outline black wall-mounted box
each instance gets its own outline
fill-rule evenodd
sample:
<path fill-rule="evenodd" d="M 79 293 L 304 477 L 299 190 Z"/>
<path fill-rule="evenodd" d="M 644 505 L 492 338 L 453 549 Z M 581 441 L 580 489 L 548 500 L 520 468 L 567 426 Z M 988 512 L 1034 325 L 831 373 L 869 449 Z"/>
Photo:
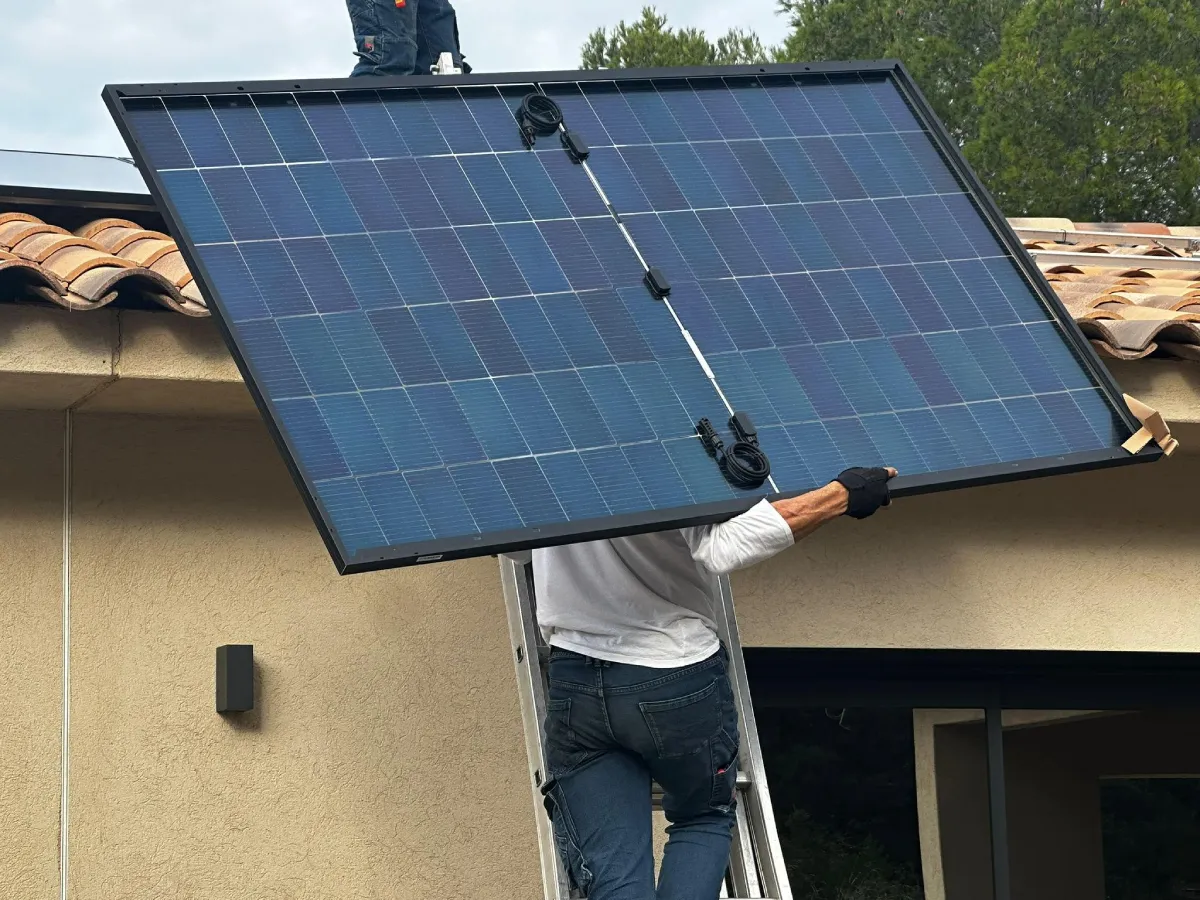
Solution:
<path fill-rule="evenodd" d="M 216 649 L 216 708 L 218 713 L 232 713 L 249 711 L 254 709 L 253 645 L 222 645 Z"/>

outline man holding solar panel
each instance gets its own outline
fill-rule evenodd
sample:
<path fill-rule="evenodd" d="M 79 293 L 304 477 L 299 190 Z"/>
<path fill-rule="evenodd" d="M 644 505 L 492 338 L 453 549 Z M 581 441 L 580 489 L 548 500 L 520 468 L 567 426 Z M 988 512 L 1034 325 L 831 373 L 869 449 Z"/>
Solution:
<path fill-rule="evenodd" d="M 543 790 L 564 864 L 575 887 L 594 900 L 717 900 L 730 854 L 735 815 L 739 740 L 738 717 L 727 669 L 728 656 L 718 637 L 713 577 L 767 560 L 840 515 L 864 519 L 888 504 L 892 468 L 849 469 L 824 488 L 772 504 L 764 499 L 746 513 L 720 524 L 508 554 L 518 562 L 533 564 L 539 628 L 551 648 L 545 746 L 548 777 Z M 669 838 L 655 887 L 651 821 L 651 778 L 663 788 Z"/>

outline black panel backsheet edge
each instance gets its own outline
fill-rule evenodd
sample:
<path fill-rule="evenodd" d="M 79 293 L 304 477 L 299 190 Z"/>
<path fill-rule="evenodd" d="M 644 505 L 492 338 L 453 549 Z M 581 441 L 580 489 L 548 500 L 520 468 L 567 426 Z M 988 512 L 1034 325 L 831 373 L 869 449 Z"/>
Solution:
<path fill-rule="evenodd" d="M 340 574 L 348 574 L 475 557 L 534 548 L 710 524 L 729 519 L 758 503 L 759 497 L 506 532 L 387 547 L 350 555 L 325 524 L 327 513 L 296 461 L 297 455 L 279 426 L 271 401 L 259 390 L 257 376 L 226 322 L 220 298 L 207 288 L 211 280 L 161 181 L 127 121 L 123 101 L 130 98 L 225 94 L 349 90 L 363 87 L 359 80 L 343 78 L 291 81 L 131 84 L 106 86 L 101 94 L 191 272 L 201 287 L 222 336 Z M 553 83 L 769 75 L 890 75 L 991 227 L 1055 319 L 1132 434 L 1141 427 L 1126 406 L 1119 385 L 1098 357 L 900 61 L 878 61 L 655 69 L 599 70 L 457 76 L 403 76 L 371 79 L 371 89 Z M 1163 452 L 1152 444 L 1134 456 L 1116 448 L 1013 463 L 1002 463 L 928 475 L 898 477 L 893 484 L 893 496 L 900 497 L 1157 460 Z M 772 500 L 795 495 L 786 493 L 767 497 Z"/>

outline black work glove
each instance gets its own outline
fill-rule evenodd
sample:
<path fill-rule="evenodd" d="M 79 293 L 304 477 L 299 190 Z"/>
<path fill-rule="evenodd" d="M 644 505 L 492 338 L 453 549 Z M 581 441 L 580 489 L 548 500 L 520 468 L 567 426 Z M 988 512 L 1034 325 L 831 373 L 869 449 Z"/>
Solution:
<path fill-rule="evenodd" d="M 857 519 L 864 519 L 875 513 L 879 508 L 890 504 L 889 480 L 891 476 L 886 468 L 863 468 L 855 467 L 843 471 L 835 480 L 847 489 L 849 493 L 847 515 Z"/>

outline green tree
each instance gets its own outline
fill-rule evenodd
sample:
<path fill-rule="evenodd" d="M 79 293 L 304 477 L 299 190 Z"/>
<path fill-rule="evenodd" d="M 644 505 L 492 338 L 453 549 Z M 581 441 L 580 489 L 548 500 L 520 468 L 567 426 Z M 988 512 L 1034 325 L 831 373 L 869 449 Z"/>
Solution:
<path fill-rule="evenodd" d="M 780 10 L 789 17 L 793 32 L 781 47 L 769 53 L 755 35 L 735 30 L 713 44 L 698 29 L 673 29 L 651 8 L 635 23 L 593 33 L 584 48 L 585 68 L 724 64 L 739 62 L 898 58 L 904 62 L 939 116 L 1008 215 L 1062 215 L 1078 220 L 1148 220 L 1190 224 L 1200 222 L 1200 5 L 1193 0 L 779 0 Z"/>
<path fill-rule="evenodd" d="M 1008 215 L 1060 215 L 1079 220 L 1150 220 L 1185 224 L 1200 221 L 1200 7 L 1187 0 L 1031 0 L 1011 20 L 1005 29 L 1001 53 L 974 78 L 975 96 L 980 109 L 978 135 L 967 144 L 967 156 Z"/>
<path fill-rule="evenodd" d="M 583 69 L 721 65 L 764 62 L 770 57 L 757 35 L 734 28 L 712 43 L 701 30 L 693 28 L 673 29 L 667 26 L 667 19 L 650 7 L 645 7 L 639 20 L 627 25 L 623 20 L 610 30 L 599 28 L 589 36 L 582 49 L 582 65 Z"/>
<path fill-rule="evenodd" d="M 899 59 L 907 66 L 941 120 L 961 143 L 975 135 L 977 116 L 973 80 L 980 70 L 999 55 L 1003 28 L 1007 19 L 1028 0 L 780 0 L 780 7 L 790 18 L 793 30 L 778 55 L 786 61 Z"/>

